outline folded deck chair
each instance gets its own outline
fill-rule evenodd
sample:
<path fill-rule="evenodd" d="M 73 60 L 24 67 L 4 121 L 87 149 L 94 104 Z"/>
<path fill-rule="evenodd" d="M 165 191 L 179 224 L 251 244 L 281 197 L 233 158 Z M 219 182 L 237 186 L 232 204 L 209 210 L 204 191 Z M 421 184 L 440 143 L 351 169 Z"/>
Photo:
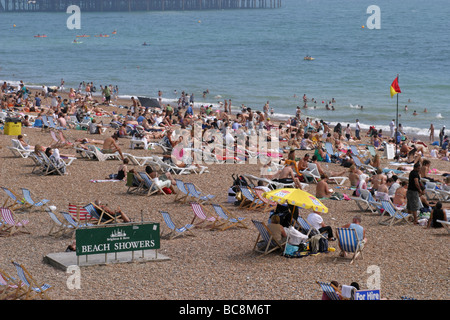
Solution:
<path fill-rule="evenodd" d="M 47 208 L 45 211 L 47 212 L 52 221 L 52 225 L 50 229 L 48 234 L 49 236 L 62 237 L 68 232 L 73 232 L 75 229 L 75 227 L 69 223 L 65 223 L 60 220 L 59 219 L 54 212 Z"/>
<path fill-rule="evenodd" d="M 183 235 L 188 235 L 195 236 L 195 234 L 190 230 L 195 226 L 192 224 L 185 224 L 184 226 L 178 227 L 176 225 L 172 219 L 169 213 L 164 211 L 160 211 L 160 213 L 163 217 L 165 223 L 167 227 L 170 231 L 169 231 L 165 234 L 164 235 L 161 231 L 161 238 L 167 238 L 171 240 Z"/>
<path fill-rule="evenodd" d="M 38 201 L 37 202 L 32 199 L 31 191 L 29 189 L 25 188 L 21 188 L 23 196 L 24 201 L 29 204 L 30 211 L 34 208 L 42 208 L 51 200 L 46 199 L 42 199 Z"/>
<path fill-rule="evenodd" d="M 36 296 L 40 297 L 40 298 L 49 300 L 48 292 L 52 287 L 51 285 L 44 283 L 39 285 L 36 280 L 32 276 L 26 269 L 24 266 L 16 262 L 12 261 L 13 264 L 16 268 L 17 273 L 18 277 L 25 286 L 26 290 L 25 295 L 25 301 L 33 298 Z"/>
<path fill-rule="evenodd" d="M 201 204 L 206 203 L 210 201 L 214 198 L 215 198 L 215 195 L 208 194 L 204 194 L 199 190 L 197 188 L 193 183 L 185 183 L 185 185 L 189 193 L 189 197 L 193 198 Z"/>
<path fill-rule="evenodd" d="M 408 219 L 412 216 L 402 210 L 397 208 L 393 205 L 391 201 L 381 200 L 382 208 L 384 209 L 382 214 L 380 217 L 379 224 L 382 224 L 391 226 L 397 223 L 404 221 L 408 223 L 409 223 Z"/>
<path fill-rule="evenodd" d="M 26 227 L 26 226 L 29 222 L 29 220 L 24 219 L 20 221 L 15 216 L 13 212 L 8 208 L 0 208 L 0 212 L 1 218 L 3 225 L 1 231 L 7 233 L 7 235 L 12 235 L 17 232 L 21 232 L 30 234 L 30 232 Z"/>
<path fill-rule="evenodd" d="M 317 282 L 321 288 L 322 290 L 330 300 L 341 300 L 341 295 L 336 291 L 339 290 L 332 285 L 333 284 L 318 281 Z"/>
<path fill-rule="evenodd" d="M 235 226 L 243 228 L 248 229 L 247 225 L 244 223 L 245 217 L 237 217 L 235 216 L 222 206 L 218 204 L 212 204 L 212 206 L 215 211 L 216 215 L 224 221 L 227 222 L 217 228 L 218 230 L 223 231 Z"/>
<path fill-rule="evenodd" d="M 337 239 L 339 242 L 340 247 L 344 253 L 353 253 L 350 263 L 351 265 L 360 254 L 363 259 L 362 253 L 364 246 L 362 239 L 358 239 L 358 237 L 355 229 L 351 228 L 337 228 Z"/>
<path fill-rule="evenodd" d="M 12 152 L 14 156 L 18 157 L 27 158 L 33 151 L 34 150 L 25 149 L 18 139 L 12 139 L 12 146 L 8 146 L 8 149 Z"/>
<path fill-rule="evenodd" d="M 258 231 L 258 235 L 254 245 L 253 250 L 257 252 L 263 254 L 260 256 L 264 256 L 279 249 L 283 252 L 286 242 L 280 243 L 274 239 L 272 234 L 265 224 L 266 223 L 256 220 L 252 220 L 252 222 L 255 226 Z"/>
<path fill-rule="evenodd" d="M 218 217 L 214 215 L 210 215 L 205 212 L 204 207 L 199 203 L 195 202 L 191 202 L 191 207 L 194 213 L 194 216 L 190 224 L 194 224 L 195 227 L 201 227 L 214 229 L 214 228 L 218 227 L 224 223 L 221 220 L 220 222 Z M 201 221 L 195 224 L 194 223 L 194 222 L 197 218 Z"/>

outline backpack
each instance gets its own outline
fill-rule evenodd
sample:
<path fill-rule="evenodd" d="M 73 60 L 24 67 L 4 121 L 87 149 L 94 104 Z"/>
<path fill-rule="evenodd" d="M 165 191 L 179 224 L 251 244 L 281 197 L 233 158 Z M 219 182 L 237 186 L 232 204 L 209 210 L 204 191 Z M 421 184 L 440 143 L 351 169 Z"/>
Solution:
<path fill-rule="evenodd" d="M 328 250 L 328 240 L 322 237 L 319 240 L 319 252 L 327 252 Z"/>

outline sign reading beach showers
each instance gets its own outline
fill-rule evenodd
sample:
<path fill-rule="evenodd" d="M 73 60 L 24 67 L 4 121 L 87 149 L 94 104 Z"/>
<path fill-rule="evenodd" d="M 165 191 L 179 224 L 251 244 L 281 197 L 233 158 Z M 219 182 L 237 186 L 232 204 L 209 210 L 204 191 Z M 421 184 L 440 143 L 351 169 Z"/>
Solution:
<path fill-rule="evenodd" d="M 143 250 L 151 250 L 160 248 L 160 232 L 159 223 L 141 223 L 143 224 L 122 225 L 76 229 L 76 256 L 81 255 L 100 254 L 117 252 Z"/>

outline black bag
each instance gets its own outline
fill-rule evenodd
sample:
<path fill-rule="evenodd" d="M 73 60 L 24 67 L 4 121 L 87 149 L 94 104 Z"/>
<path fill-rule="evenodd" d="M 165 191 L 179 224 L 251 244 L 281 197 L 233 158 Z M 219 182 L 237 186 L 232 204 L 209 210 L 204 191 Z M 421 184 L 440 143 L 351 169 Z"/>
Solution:
<path fill-rule="evenodd" d="M 319 252 L 327 252 L 328 250 L 328 240 L 322 237 L 321 237 L 319 241 Z"/>

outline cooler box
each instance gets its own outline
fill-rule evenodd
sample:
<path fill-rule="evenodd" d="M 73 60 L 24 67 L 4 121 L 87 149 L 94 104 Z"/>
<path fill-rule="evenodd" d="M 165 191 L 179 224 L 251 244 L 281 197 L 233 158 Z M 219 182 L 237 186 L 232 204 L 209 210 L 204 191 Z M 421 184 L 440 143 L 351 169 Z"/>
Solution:
<path fill-rule="evenodd" d="M 4 134 L 7 135 L 13 135 L 18 136 L 16 135 L 21 135 L 21 123 L 20 119 L 16 118 L 6 118 L 5 121 L 4 130 Z"/>

